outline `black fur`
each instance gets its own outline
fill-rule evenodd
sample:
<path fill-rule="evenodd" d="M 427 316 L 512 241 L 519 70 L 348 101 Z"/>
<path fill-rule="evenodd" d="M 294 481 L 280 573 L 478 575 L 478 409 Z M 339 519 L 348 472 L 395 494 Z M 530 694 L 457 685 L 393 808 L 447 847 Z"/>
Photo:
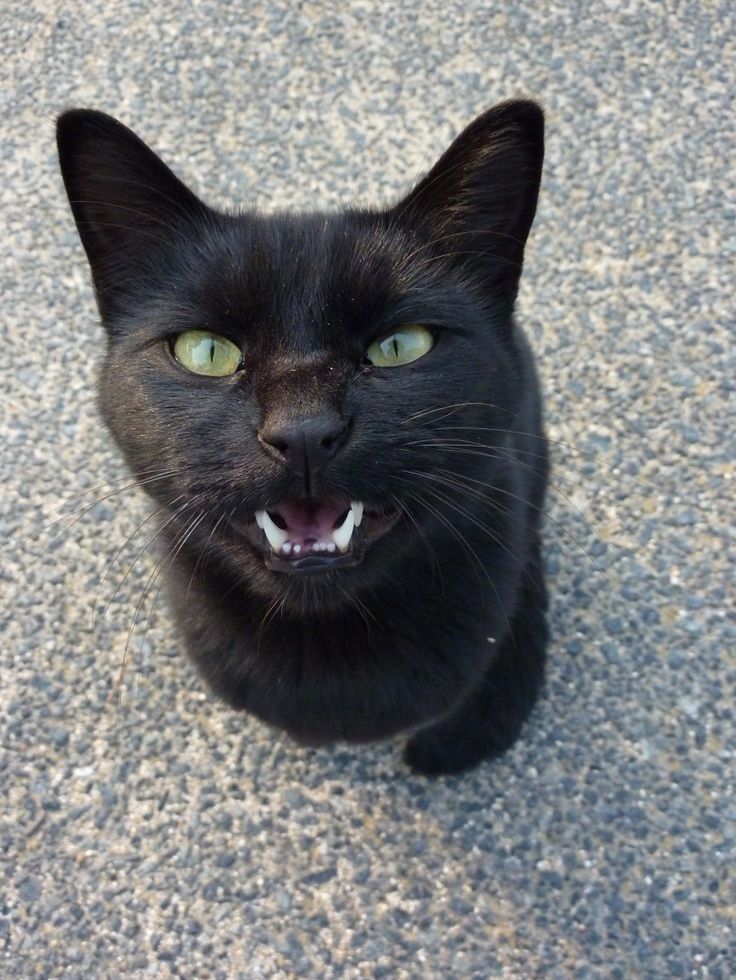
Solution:
<path fill-rule="evenodd" d="M 189 654 L 215 693 L 305 742 L 367 741 L 409 731 L 406 759 L 425 774 L 458 771 L 503 751 L 513 742 L 537 695 L 543 673 L 546 600 L 538 535 L 548 468 L 539 393 L 531 352 L 512 316 L 527 235 L 535 212 L 543 155 L 543 115 L 534 102 L 497 105 L 471 124 L 405 200 L 390 208 L 326 214 L 224 214 L 201 203 L 133 133 L 105 114 L 71 109 L 57 120 L 61 171 L 90 266 L 109 342 L 98 389 L 102 414 L 133 472 L 161 508 L 171 604 Z M 401 506 L 401 520 L 367 550 L 362 564 L 309 575 L 275 573 L 237 530 L 238 517 L 305 493 L 302 478 L 263 450 L 257 431 L 272 420 L 297 420 L 327 412 L 343 420 L 348 436 L 308 492 Z M 245 369 L 225 379 L 189 374 L 171 356 L 172 337 L 191 328 L 225 335 L 243 349 Z M 375 369 L 362 359 L 368 344 L 407 322 L 431 328 L 436 344 L 426 356 L 401 368 Z"/>

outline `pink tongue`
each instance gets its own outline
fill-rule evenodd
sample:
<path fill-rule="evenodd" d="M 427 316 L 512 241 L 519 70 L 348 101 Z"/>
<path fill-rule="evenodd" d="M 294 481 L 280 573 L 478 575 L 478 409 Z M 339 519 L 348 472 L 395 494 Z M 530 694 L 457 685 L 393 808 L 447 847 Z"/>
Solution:
<path fill-rule="evenodd" d="M 305 537 L 309 535 L 320 539 L 329 538 L 334 525 L 337 520 L 349 507 L 348 503 L 330 502 L 295 501 L 284 501 L 271 510 L 271 514 L 278 514 L 286 524 L 288 530 Z"/>

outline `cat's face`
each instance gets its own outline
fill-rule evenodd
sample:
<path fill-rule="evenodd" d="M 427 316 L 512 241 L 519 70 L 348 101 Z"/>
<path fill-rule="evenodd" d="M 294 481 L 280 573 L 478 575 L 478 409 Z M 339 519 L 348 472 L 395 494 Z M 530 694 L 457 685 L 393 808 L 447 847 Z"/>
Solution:
<path fill-rule="evenodd" d="M 489 111 L 460 136 L 431 173 L 397 207 L 304 216 L 222 215 L 199 202 L 130 131 L 101 114 L 73 110 L 59 120 L 61 169 L 92 269 L 109 343 L 98 390 L 103 415 L 134 472 L 170 521 L 171 549 L 197 549 L 233 578 L 260 595 L 305 612 L 337 606 L 395 573 L 405 555 L 448 536 L 437 507 L 443 473 L 479 473 L 479 461 L 448 446 L 448 426 L 511 429 L 519 391 L 511 315 L 526 238 L 534 212 L 542 158 L 542 114 L 530 103 L 512 103 Z"/>

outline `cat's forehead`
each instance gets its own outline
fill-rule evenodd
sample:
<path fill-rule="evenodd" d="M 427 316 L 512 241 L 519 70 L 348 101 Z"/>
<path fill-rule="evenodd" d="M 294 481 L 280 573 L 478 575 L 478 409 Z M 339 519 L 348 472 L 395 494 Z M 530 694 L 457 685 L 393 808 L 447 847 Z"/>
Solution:
<path fill-rule="evenodd" d="M 212 267 L 211 279 L 227 298 L 232 314 L 283 321 L 294 319 L 311 322 L 346 316 L 359 309 L 366 315 L 398 298 L 407 287 L 406 257 L 410 249 L 410 238 L 368 211 L 331 215 L 290 215 L 263 217 L 244 217 L 231 226 L 226 242 L 226 261 L 219 261 Z"/>

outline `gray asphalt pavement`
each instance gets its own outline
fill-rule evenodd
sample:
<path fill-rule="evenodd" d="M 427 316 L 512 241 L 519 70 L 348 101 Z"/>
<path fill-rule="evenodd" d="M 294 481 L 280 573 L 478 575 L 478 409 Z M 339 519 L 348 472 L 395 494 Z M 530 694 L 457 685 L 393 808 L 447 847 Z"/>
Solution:
<path fill-rule="evenodd" d="M 73 3 L 10 0 L 0 16 L 1 179 L 0 588 L 0 973 L 3 977 L 412 978 L 729 978 L 736 973 L 734 517 L 734 82 L 736 14 L 732 3 L 516 3 L 434 0 L 402 4 L 261 2 Z M 367 748 L 306 749 L 222 707 L 206 693 L 181 653 L 164 603 L 143 602 L 133 629 L 122 705 L 114 697 L 123 650 L 155 557 L 145 552 L 147 504 L 139 490 L 125 490 L 46 530 L 48 523 L 99 495 L 93 488 L 126 475 L 95 414 L 93 384 L 102 346 L 87 269 L 56 169 L 52 122 L 59 109 L 81 104 L 104 109 L 131 125 L 208 201 L 308 208 L 394 197 L 406 189 L 478 111 L 514 94 L 539 98 L 548 110 L 548 151 L 539 213 L 530 244 L 518 311 L 535 343 L 547 395 L 556 469 L 546 532 L 553 636 L 547 689 L 523 739 L 505 759 L 464 776 L 428 782 L 407 773 L 396 742 Z"/>

